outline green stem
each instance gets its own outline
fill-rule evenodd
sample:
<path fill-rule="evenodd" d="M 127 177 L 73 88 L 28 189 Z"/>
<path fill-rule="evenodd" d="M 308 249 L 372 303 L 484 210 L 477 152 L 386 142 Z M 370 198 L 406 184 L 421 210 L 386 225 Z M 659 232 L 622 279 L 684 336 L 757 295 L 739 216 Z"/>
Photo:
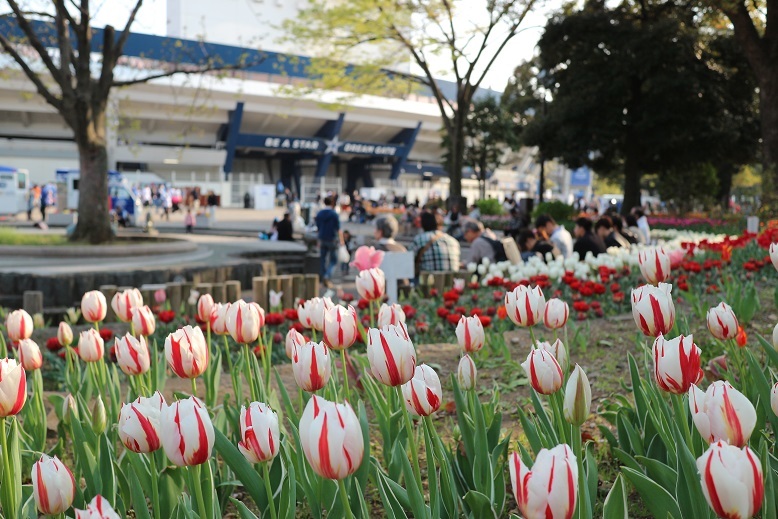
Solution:
<path fill-rule="evenodd" d="M 268 501 L 268 505 L 270 512 L 271 519 L 277 519 L 277 514 L 271 486 L 270 482 L 269 467 L 270 461 L 262 463 L 263 471 L 263 475 L 264 483 Z"/>
<path fill-rule="evenodd" d="M 312 327 L 311 326 L 312 341 L 314 342 L 318 342 L 317 339 L 316 329 Z"/>
<path fill-rule="evenodd" d="M 369 309 L 371 328 L 375 328 L 375 301 L 370 301 L 369 304 Z"/>
<path fill-rule="evenodd" d="M 580 518 L 588 517 L 589 514 L 584 512 L 584 507 L 589 507 L 588 499 L 585 499 L 586 487 L 586 476 L 584 470 L 584 458 L 582 448 L 581 431 L 579 427 L 574 426 L 570 426 L 570 431 L 572 443 L 571 447 L 576 458 L 578 466 L 578 476 L 579 496 L 577 510 L 577 517 Z"/>
<path fill-rule="evenodd" d="M 533 326 L 529 326 L 529 330 L 531 338 L 532 343 L 531 347 L 533 350 L 536 346 L 537 342 L 534 332 L 534 328 Z"/>
<path fill-rule="evenodd" d="M 557 430 L 559 437 L 559 441 L 563 443 L 568 441 L 566 431 L 566 422 L 564 418 L 563 403 L 560 401 L 562 397 L 562 393 L 561 390 L 549 396 L 549 401 L 551 405 L 553 416 L 552 421 Z"/>
<path fill-rule="evenodd" d="M 674 394 L 671 397 L 674 409 L 676 421 L 680 422 L 682 431 L 687 445 L 692 450 L 692 444 L 691 431 L 689 426 L 687 413 L 684 411 L 685 407 L 683 403 L 683 396 Z"/>
<path fill-rule="evenodd" d="M 396 386 L 396 390 L 399 398 L 400 406 L 402 410 L 404 418 L 408 441 L 411 451 L 411 458 L 414 475 L 420 492 L 423 496 L 423 489 L 419 466 L 418 449 L 416 444 L 414 431 L 410 416 L 405 403 L 400 386 Z"/>
<path fill-rule="evenodd" d="M 149 452 L 149 459 L 151 475 L 152 497 L 152 508 L 154 515 L 154 519 L 161 519 L 161 504 L 159 500 L 159 475 L 156 464 L 155 456 L 155 452 Z"/>
<path fill-rule="evenodd" d="M 269 401 L 270 389 L 270 369 L 271 365 L 270 360 L 272 342 L 265 345 L 263 334 L 261 332 L 258 337 L 261 353 L 262 351 L 262 362 L 264 374 L 263 381 L 263 385 L 267 401 Z"/>
<path fill-rule="evenodd" d="M 100 328 L 99 327 L 99 322 L 93 322 L 95 330 L 99 332 Z"/>
<path fill-rule="evenodd" d="M 344 481 L 342 480 L 338 480 L 339 494 L 344 507 L 345 515 L 345 519 L 353 519 L 353 514 L 351 510 L 345 485 Z"/>
<path fill-rule="evenodd" d="M 0 333 L 0 357 L 4 358 L 8 358 L 7 345 L 6 340 L 2 333 Z"/>
<path fill-rule="evenodd" d="M 212 512 L 210 513 L 206 510 L 200 476 L 200 465 L 194 465 L 189 467 L 190 471 L 191 483 L 192 489 L 195 495 L 199 513 L 199 516 L 203 519 L 208 519 L 212 517 Z"/>
<path fill-rule="evenodd" d="M 8 448 L 6 426 L 6 418 L 0 418 L 0 450 L 2 451 L 3 475 L 3 491 L 6 495 L 8 504 L 12 510 L 4 511 L 6 516 L 11 517 L 18 509 L 18 505 L 15 501 L 15 487 L 17 483 L 14 479 L 11 471 L 10 456 Z"/>
<path fill-rule="evenodd" d="M 197 396 L 197 387 L 196 378 L 191 378 L 192 392 L 192 396 Z"/>
<path fill-rule="evenodd" d="M 345 349 L 342 349 L 340 353 L 341 353 L 341 358 L 343 374 L 343 380 L 345 392 L 345 400 L 349 400 L 350 396 L 349 385 L 348 377 L 349 378 L 346 360 L 346 354 Z"/>
<path fill-rule="evenodd" d="M 243 349 L 244 362 L 245 364 L 244 369 L 244 373 L 246 377 L 250 390 L 251 397 L 252 401 L 259 401 L 259 396 L 256 389 L 253 379 L 252 372 L 252 365 L 251 352 L 249 346 L 245 343 Z"/>

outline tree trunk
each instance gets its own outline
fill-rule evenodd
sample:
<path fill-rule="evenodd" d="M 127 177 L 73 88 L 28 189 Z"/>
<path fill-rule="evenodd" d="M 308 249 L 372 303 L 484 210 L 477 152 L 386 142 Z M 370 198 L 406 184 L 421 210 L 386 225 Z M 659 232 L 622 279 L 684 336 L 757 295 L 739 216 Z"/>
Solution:
<path fill-rule="evenodd" d="M 104 132 L 101 137 L 97 132 L 89 131 L 82 139 L 77 139 L 80 167 L 78 217 L 78 223 L 71 239 L 96 244 L 107 242 L 112 239 L 108 204 L 108 158 Z"/>
<path fill-rule="evenodd" d="M 541 155 L 540 164 L 539 184 L 538 191 L 538 202 L 543 204 L 544 200 L 545 176 L 545 159 Z"/>
<path fill-rule="evenodd" d="M 771 71 L 760 79 L 760 118 L 762 138 L 763 159 L 762 192 L 761 207 L 760 212 L 766 216 L 774 216 L 778 215 L 778 170 L 778 67 L 773 66 Z"/>
<path fill-rule="evenodd" d="M 449 196 L 451 200 L 458 204 L 461 198 L 462 192 L 462 171 L 464 164 L 465 142 L 464 130 L 465 126 L 466 114 L 461 107 L 456 113 L 452 121 L 453 125 L 452 131 L 449 136 L 451 145 L 450 156 L 450 191 Z"/>
<path fill-rule="evenodd" d="M 634 156 L 628 151 L 625 161 L 624 172 L 625 177 L 624 182 L 624 196 L 621 211 L 621 215 L 628 215 L 633 207 L 641 205 L 641 169 Z"/>

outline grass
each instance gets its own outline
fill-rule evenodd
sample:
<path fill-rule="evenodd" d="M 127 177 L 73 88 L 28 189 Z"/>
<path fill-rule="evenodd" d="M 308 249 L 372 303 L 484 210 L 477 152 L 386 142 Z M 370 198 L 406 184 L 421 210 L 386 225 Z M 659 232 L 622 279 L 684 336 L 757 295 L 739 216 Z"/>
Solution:
<path fill-rule="evenodd" d="M 29 233 L 20 233 L 13 229 L 0 229 L 0 245 L 21 245 L 36 246 L 66 245 L 70 244 L 65 236 L 61 235 Z"/>

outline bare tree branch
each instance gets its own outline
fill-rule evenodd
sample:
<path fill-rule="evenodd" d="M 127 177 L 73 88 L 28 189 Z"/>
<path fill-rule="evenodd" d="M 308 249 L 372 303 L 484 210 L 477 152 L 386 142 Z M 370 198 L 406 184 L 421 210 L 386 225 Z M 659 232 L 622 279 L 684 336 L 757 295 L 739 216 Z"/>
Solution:
<path fill-rule="evenodd" d="M 191 69 L 174 69 L 154 74 L 131 80 L 117 81 L 113 81 L 110 86 L 113 87 L 124 87 L 147 82 L 154 79 L 169 77 L 178 74 L 188 75 L 222 71 L 240 70 L 253 65 L 239 64 L 228 64 L 230 65 L 217 66 L 207 65 Z"/>
<path fill-rule="evenodd" d="M 55 23 L 57 30 L 58 45 L 60 52 L 60 68 L 63 79 L 69 76 L 69 68 L 71 64 L 73 50 L 70 38 L 68 23 L 62 11 L 66 11 L 63 0 L 55 0 L 54 2 L 57 14 L 55 18 Z M 63 85 L 60 86 L 64 89 Z"/>
<path fill-rule="evenodd" d="M 116 44 L 116 55 L 121 56 L 123 52 L 123 48 L 129 36 L 131 27 L 135 20 L 137 14 L 143 3 L 143 0 L 138 0 L 130 15 L 124 28 L 120 35 L 118 40 Z"/>
<path fill-rule="evenodd" d="M 2 33 L 0 33 L 0 45 L 22 69 L 26 76 L 32 81 L 40 95 L 53 107 L 59 111 L 62 109 L 62 103 L 44 84 L 38 74 L 31 69 L 22 56 L 18 53 L 14 47 Z"/>
<path fill-rule="evenodd" d="M 28 19 L 25 17 L 16 0 L 7 0 L 16 17 L 17 24 L 24 33 L 27 38 L 29 44 L 36 50 L 44 64 L 58 84 L 61 86 L 64 80 L 60 72 L 49 55 L 46 48 L 43 44 L 40 39 L 35 33 Z"/>

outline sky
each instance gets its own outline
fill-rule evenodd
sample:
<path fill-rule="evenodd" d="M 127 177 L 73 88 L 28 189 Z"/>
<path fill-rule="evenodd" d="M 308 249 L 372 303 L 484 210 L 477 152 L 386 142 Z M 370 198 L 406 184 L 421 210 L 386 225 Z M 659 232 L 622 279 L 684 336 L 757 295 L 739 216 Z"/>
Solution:
<path fill-rule="evenodd" d="M 499 91 L 503 90 L 516 65 L 532 56 L 546 20 L 546 16 L 560 5 L 560 0 L 551 0 L 539 7 L 526 18 L 522 25 L 523 29 L 507 46 L 491 68 L 482 86 Z M 162 35 L 166 33 L 166 0 L 145 0 L 132 28 L 134 32 Z M 130 11 L 136 0 L 112 0 L 104 2 L 95 16 L 94 25 L 99 27 L 109 24 L 122 28 Z M 482 0 L 462 0 L 457 18 L 464 24 L 477 19 L 484 12 Z M 444 58 L 435 69 L 442 71 L 447 63 Z M 453 79 L 442 74 L 443 79 Z"/>

